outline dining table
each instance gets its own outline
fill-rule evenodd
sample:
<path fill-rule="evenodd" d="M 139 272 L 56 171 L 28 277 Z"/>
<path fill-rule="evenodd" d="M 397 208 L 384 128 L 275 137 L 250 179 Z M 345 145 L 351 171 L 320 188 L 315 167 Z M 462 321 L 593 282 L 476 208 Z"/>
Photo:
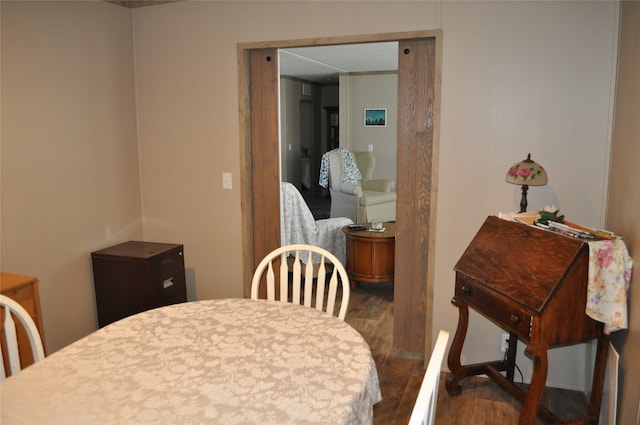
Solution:
<path fill-rule="evenodd" d="M 361 335 L 346 322 L 316 309 L 285 302 L 236 298 L 186 302 L 153 309 L 114 322 L 65 347 L 0 383 L 0 424 L 11 424 L 257 424 L 372 424 L 373 404 L 382 400 L 376 367 L 369 346 Z"/>

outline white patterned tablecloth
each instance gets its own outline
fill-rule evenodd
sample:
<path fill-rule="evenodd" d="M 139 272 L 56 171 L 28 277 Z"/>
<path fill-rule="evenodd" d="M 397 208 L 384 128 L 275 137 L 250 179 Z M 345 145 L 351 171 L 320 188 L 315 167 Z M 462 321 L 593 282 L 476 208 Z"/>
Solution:
<path fill-rule="evenodd" d="M 357 331 L 343 321 L 313 309 L 293 304 L 244 299 L 227 299 L 184 303 L 148 311 L 119 321 L 97 331 L 0 383 L 1 412 L 0 424 L 264 424 L 371 424 L 373 406 L 381 397 L 376 368 L 367 344 Z"/>

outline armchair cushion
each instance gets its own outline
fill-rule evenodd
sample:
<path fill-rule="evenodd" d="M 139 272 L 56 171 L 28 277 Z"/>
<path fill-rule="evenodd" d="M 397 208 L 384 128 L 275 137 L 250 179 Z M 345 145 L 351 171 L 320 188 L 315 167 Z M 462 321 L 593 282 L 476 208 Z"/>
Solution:
<path fill-rule="evenodd" d="M 339 185 L 339 190 L 344 193 L 347 194 L 351 195 L 362 196 L 363 192 L 363 188 L 361 184 L 355 185 L 347 183 L 343 183 Z"/>
<path fill-rule="evenodd" d="M 362 179 L 361 185 L 364 191 L 389 192 L 394 189 L 395 185 L 394 181 L 383 179 L 366 180 Z"/>
<path fill-rule="evenodd" d="M 393 202 L 395 203 L 397 196 L 395 192 L 364 191 L 362 195 L 359 200 L 359 205 L 364 207 L 368 206 L 381 204 L 386 203 Z"/>

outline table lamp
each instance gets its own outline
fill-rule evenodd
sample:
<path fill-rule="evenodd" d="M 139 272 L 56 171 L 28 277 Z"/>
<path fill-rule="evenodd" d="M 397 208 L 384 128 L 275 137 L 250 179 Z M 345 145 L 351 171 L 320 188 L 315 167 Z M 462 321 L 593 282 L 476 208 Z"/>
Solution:
<path fill-rule="evenodd" d="M 520 213 L 526 212 L 527 206 L 527 192 L 529 186 L 542 186 L 547 184 L 548 179 L 547 174 L 543 167 L 531 160 L 531 155 L 528 154 L 526 159 L 515 164 L 508 170 L 505 179 L 506 182 L 517 185 L 522 185 L 522 196 L 520 204 Z"/>

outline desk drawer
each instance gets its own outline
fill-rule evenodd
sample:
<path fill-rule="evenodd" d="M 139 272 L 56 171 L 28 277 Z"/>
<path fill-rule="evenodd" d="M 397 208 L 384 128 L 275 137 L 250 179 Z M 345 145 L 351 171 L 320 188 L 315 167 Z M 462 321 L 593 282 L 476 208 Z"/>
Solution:
<path fill-rule="evenodd" d="M 456 280 L 455 296 L 464 301 L 475 310 L 491 320 L 505 330 L 515 332 L 521 339 L 528 340 L 530 336 L 530 329 L 531 313 L 526 309 L 490 290 L 477 282 L 458 273 Z"/>

